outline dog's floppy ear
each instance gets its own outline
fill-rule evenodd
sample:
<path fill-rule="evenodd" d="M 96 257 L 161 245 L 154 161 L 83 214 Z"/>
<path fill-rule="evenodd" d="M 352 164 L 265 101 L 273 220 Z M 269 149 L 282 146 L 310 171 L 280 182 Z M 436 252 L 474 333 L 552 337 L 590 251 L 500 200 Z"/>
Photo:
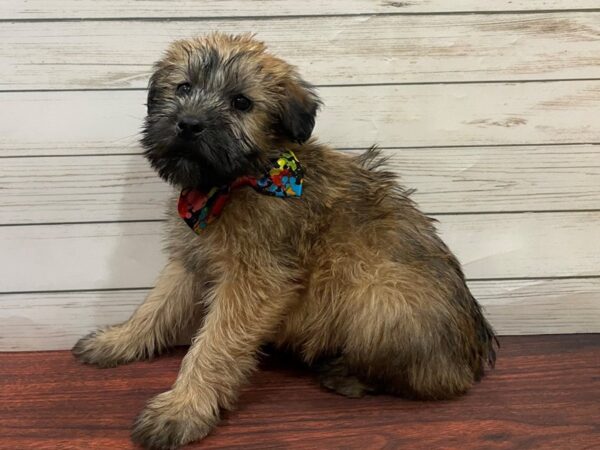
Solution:
<path fill-rule="evenodd" d="M 151 76 L 149 81 L 146 105 L 147 107 L 147 113 L 149 114 L 153 108 L 156 104 L 156 99 L 158 92 L 156 85 L 156 73 Z"/>
<path fill-rule="evenodd" d="M 297 77 L 293 77 L 283 84 L 283 100 L 280 113 L 280 126 L 281 130 L 290 140 L 298 143 L 302 143 L 309 139 L 314 127 L 316 114 L 321 104 L 313 86 Z"/>

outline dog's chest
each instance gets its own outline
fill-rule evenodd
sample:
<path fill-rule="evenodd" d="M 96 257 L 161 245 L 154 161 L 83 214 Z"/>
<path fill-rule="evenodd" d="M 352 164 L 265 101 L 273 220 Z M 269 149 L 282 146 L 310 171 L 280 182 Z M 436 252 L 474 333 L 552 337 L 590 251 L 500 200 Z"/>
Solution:
<path fill-rule="evenodd" d="M 177 214 L 171 214 L 167 229 L 167 249 L 172 256 L 181 259 L 187 268 L 197 273 L 209 274 L 219 272 L 232 263 L 254 263 L 257 255 L 264 255 L 264 259 L 271 258 L 290 260 L 295 259 L 294 239 L 300 232 L 298 220 L 294 220 L 295 210 L 299 207 L 291 202 L 299 202 L 299 199 L 277 198 L 258 193 L 249 188 L 242 188 L 232 193 L 220 215 L 196 233 Z"/>

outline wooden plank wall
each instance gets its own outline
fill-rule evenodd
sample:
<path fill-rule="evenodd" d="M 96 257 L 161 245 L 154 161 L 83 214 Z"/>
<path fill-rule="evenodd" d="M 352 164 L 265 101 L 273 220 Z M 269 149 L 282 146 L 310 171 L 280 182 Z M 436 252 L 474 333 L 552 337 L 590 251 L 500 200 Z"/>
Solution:
<path fill-rule="evenodd" d="M 99 326 L 124 320 L 143 299 L 164 260 L 160 250 L 162 210 L 171 190 L 154 175 L 141 156 L 137 141 L 144 112 L 145 88 L 152 64 L 171 40 L 215 30 L 256 32 L 278 54 L 298 66 L 306 78 L 317 85 L 326 105 L 318 119 L 316 135 L 342 151 L 358 152 L 375 142 L 381 144 L 405 184 L 418 189 L 414 198 L 426 212 L 440 220 L 440 230 L 463 263 L 472 288 L 500 334 L 600 332 L 600 6 L 597 0 L 413 0 L 406 2 L 363 0 L 328 1 L 222 1 L 12 0 L 0 5 L 0 350 L 68 349 L 81 334 Z"/>

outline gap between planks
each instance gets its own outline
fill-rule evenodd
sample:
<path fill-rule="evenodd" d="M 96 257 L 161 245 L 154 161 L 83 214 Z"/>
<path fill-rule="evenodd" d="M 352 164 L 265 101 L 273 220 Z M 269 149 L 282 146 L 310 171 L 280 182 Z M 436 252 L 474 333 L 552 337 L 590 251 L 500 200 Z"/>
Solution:
<path fill-rule="evenodd" d="M 580 77 L 578 78 L 563 78 L 533 79 L 513 80 L 509 79 L 497 80 L 473 80 L 443 81 L 403 82 L 360 83 L 320 84 L 314 84 L 314 88 L 337 88 L 360 87 L 399 86 L 416 86 L 439 85 L 470 85 L 475 84 L 479 85 L 494 84 L 516 84 L 539 83 L 570 82 L 575 82 L 598 81 L 600 78 L 596 77 Z M 77 92 L 88 92 L 121 91 L 125 92 L 130 91 L 147 91 L 147 87 L 129 87 L 125 88 L 113 87 L 105 87 L 101 88 L 66 88 L 44 89 L 0 89 L 0 94 L 25 93 Z M 520 144 L 523 145 L 533 145 L 531 144 Z"/>

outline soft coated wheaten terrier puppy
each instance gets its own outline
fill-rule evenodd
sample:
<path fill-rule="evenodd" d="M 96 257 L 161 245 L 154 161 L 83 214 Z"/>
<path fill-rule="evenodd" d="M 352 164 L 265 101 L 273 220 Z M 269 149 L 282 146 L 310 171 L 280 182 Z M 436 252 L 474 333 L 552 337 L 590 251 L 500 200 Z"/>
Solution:
<path fill-rule="evenodd" d="M 463 393 L 482 375 L 485 364 L 494 362 L 494 334 L 465 283 L 460 264 L 437 235 L 433 221 L 420 212 L 391 173 L 382 168 L 383 160 L 374 148 L 355 158 L 336 151 L 310 138 L 320 102 L 312 86 L 301 79 L 294 68 L 266 51 L 264 44 L 248 36 L 213 35 L 174 43 L 156 66 L 149 85 L 148 110 L 143 140 L 146 156 L 159 175 L 182 191 L 170 204 L 166 233 L 169 261 L 146 300 L 127 322 L 98 331 L 80 340 L 73 351 L 82 361 L 106 367 L 151 357 L 188 336 L 194 336 L 173 388 L 152 399 L 134 424 L 133 440 L 152 448 L 172 448 L 205 437 L 218 422 L 220 410 L 233 408 L 239 391 L 257 365 L 257 351 L 265 342 L 293 351 L 319 372 L 323 387 L 354 398 L 373 391 L 427 399 L 446 399 Z"/>

